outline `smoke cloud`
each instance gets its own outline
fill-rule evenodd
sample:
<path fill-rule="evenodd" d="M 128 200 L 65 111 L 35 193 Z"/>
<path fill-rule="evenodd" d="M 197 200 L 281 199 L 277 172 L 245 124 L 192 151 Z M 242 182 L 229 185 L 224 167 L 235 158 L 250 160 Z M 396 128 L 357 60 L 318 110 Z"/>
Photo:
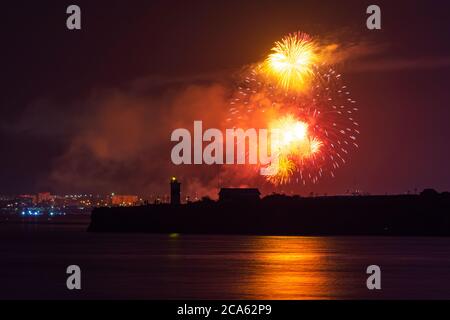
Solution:
<path fill-rule="evenodd" d="M 96 94 L 81 103 L 85 109 L 83 116 L 77 116 L 65 150 L 56 160 L 48 179 L 49 184 L 56 185 L 59 190 L 86 192 L 100 192 L 135 193 L 149 198 L 153 195 L 163 196 L 168 193 L 168 184 L 171 176 L 176 175 L 183 183 L 183 191 L 192 196 L 214 195 L 218 183 L 217 178 L 218 167 L 174 166 L 171 161 L 170 156 L 172 145 L 170 138 L 172 131 L 177 128 L 186 128 L 192 131 L 194 120 L 202 120 L 205 126 L 217 128 L 221 128 L 222 120 L 228 108 L 226 88 L 220 84 L 200 84 L 184 86 L 180 88 L 166 90 L 162 93 L 143 93 L 141 82 L 139 93 L 134 90 L 111 90 Z M 76 115 L 66 115 L 71 118 Z"/>

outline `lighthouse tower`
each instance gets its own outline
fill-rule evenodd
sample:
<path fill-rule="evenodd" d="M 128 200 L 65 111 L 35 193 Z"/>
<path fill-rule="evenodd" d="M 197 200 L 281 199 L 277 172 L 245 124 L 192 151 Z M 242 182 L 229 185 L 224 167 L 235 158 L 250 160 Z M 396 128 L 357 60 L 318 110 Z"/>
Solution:
<path fill-rule="evenodd" d="M 172 177 L 171 180 L 170 184 L 171 190 L 171 205 L 180 205 L 181 203 L 181 183 L 179 183 L 176 177 Z"/>

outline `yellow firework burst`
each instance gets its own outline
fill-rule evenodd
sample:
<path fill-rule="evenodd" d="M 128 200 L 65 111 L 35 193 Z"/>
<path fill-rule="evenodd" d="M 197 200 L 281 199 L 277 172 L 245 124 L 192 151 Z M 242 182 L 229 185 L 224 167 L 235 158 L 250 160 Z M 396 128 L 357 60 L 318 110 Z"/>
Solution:
<path fill-rule="evenodd" d="M 287 157 L 285 156 L 280 155 L 277 162 L 271 164 L 273 170 L 276 170 L 277 173 L 273 175 L 267 177 L 267 180 L 276 185 L 288 183 L 290 178 L 294 172 L 296 168 L 295 163 Z"/>
<path fill-rule="evenodd" d="M 264 68 L 265 72 L 274 77 L 275 77 L 279 85 L 286 90 L 303 90 L 308 79 L 313 73 L 312 65 L 318 61 L 317 49 L 315 44 L 309 36 L 303 33 L 295 33 L 287 36 L 280 41 L 276 42 L 272 52 L 266 60 L 264 64 Z"/>

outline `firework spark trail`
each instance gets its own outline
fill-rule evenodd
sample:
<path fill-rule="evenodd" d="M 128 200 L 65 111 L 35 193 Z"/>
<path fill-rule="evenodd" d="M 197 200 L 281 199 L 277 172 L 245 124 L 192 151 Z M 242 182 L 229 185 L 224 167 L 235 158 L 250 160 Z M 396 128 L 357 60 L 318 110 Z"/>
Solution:
<path fill-rule="evenodd" d="M 335 178 L 335 171 L 345 164 L 353 149 L 358 148 L 357 139 L 360 132 L 356 116 L 358 110 L 356 101 L 352 99 L 347 86 L 343 84 L 342 77 L 327 61 L 321 61 L 320 49 L 311 37 L 302 33 L 290 34 L 280 42 L 276 43 L 272 54 L 262 63 L 252 67 L 245 74 L 238 85 L 236 93 L 230 104 L 230 115 L 227 121 L 233 123 L 235 127 L 258 127 L 281 130 L 281 140 L 271 148 L 280 158 L 279 164 L 271 164 L 277 166 L 278 174 L 266 178 L 269 182 L 275 184 L 301 183 L 305 185 L 309 182 L 316 183 L 325 176 Z"/>

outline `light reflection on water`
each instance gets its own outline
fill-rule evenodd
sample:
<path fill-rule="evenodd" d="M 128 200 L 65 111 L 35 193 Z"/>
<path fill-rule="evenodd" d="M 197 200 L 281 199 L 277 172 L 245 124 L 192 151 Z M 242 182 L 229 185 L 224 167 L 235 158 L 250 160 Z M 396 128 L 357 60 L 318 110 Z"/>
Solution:
<path fill-rule="evenodd" d="M 290 299 L 294 298 L 311 299 L 326 298 L 326 296 L 333 296 L 333 288 L 331 279 L 323 269 L 326 259 L 324 252 L 327 246 L 327 242 L 325 238 L 301 238 L 279 237 L 256 237 L 248 239 L 253 249 L 247 258 L 252 262 L 252 272 L 245 281 L 238 284 L 236 291 L 249 298 L 256 297 L 261 297 L 261 299 Z M 304 241 L 297 241 L 300 239 Z"/>
<path fill-rule="evenodd" d="M 450 239 L 444 238 L 303 237 L 217 236 L 181 236 L 129 234 L 88 234 L 79 226 L 44 226 L 0 225 L 0 298 L 91 298 L 134 299 L 383 299 L 432 298 L 450 299 Z M 79 264 L 83 272 L 83 291 L 76 293 L 65 290 L 65 268 L 72 264 Z M 367 291 L 365 269 L 373 263 L 382 267 L 382 292 Z"/>

